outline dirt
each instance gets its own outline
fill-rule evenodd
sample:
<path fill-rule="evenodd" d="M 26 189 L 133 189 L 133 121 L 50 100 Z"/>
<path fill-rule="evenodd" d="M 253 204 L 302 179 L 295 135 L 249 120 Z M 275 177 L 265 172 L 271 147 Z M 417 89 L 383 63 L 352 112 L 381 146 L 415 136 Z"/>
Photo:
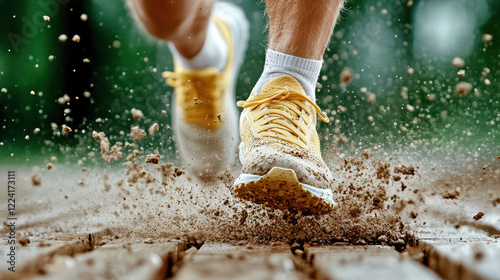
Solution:
<path fill-rule="evenodd" d="M 146 136 L 146 132 L 138 126 L 134 126 L 131 128 L 130 135 L 133 141 L 140 141 Z"/>
<path fill-rule="evenodd" d="M 456 92 L 459 97 L 464 97 L 469 94 L 472 89 L 472 85 L 470 83 L 466 82 L 460 82 L 456 85 L 455 90 Z"/>
<path fill-rule="evenodd" d="M 472 218 L 476 221 L 477 221 L 481 219 L 482 219 L 485 214 L 486 213 L 480 212 L 479 212 Z"/>
<path fill-rule="evenodd" d="M 160 160 L 160 155 L 157 149 L 154 154 L 151 154 L 147 155 L 146 160 L 145 162 L 147 163 L 158 164 Z"/>
<path fill-rule="evenodd" d="M 465 61 L 461 58 L 459 57 L 455 57 L 452 61 L 453 66 L 457 68 L 461 68 L 465 65 Z"/>
<path fill-rule="evenodd" d="M 236 199 L 232 194 L 232 184 L 237 174 L 228 171 L 219 178 L 219 182 L 211 187 L 203 187 L 181 169 L 170 163 L 164 163 L 153 169 L 134 161 L 128 161 L 124 164 L 127 168 L 127 187 L 120 186 L 116 189 L 128 201 L 133 201 L 132 208 L 129 203 L 124 202 L 118 214 L 127 226 L 127 231 L 129 235 L 153 238 L 161 236 L 180 237 L 187 234 L 198 240 L 251 244 L 294 243 L 306 243 L 329 244 L 340 241 L 355 244 L 386 244 L 396 246 L 404 246 L 408 238 L 402 216 L 404 208 L 409 205 L 411 209 L 416 202 L 408 203 L 408 200 L 418 201 L 418 196 L 412 192 L 404 199 L 401 193 L 400 180 L 411 182 L 416 170 L 413 166 L 399 166 L 398 172 L 406 174 L 409 178 L 401 178 L 397 181 L 391 180 L 390 173 L 391 164 L 379 160 L 369 161 L 354 158 L 344 160 L 341 165 L 335 164 L 331 165 L 334 172 L 341 175 L 337 186 L 332 186 L 336 193 L 339 206 L 335 211 L 323 216 L 312 216 L 288 211 L 276 210 Z M 146 156 L 146 162 L 159 164 L 159 152 Z M 150 195 L 142 197 L 147 190 Z"/>
<path fill-rule="evenodd" d="M 447 190 L 443 193 L 442 197 L 445 199 L 457 199 L 460 195 L 460 189 L 458 188 L 454 189 L 456 190 L 449 191 L 451 190 Z M 449 184 L 445 183 L 445 185 L 449 186 Z"/>
<path fill-rule="evenodd" d="M 22 246 L 26 246 L 31 242 L 29 238 L 27 236 L 23 235 L 24 236 L 20 236 L 18 239 L 19 244 Z"/>
<path fill-rule="evenodd" d="M 143 112 L 140 110 L 133 108 L 131 110 L 132 117 L 136 120 L 142 119 L 144 116 Z"/>
<path fill-rule="evenodd" d="M 352 70 L 348 68 L 344 68 L 341 72 L 340 77 L 341 84 L 345 87 L 346 86 L 352 81 L 354 75 Z"/>
<path fill-rule="evenodd" d="M 32 185 L 35 186 L 40 186 L 42 182 L 42 180 L 40 176 L 35 174 L 35 175 L 32 176 Z"/>
<path fill-rule="evenodd" d="M 92 136 L 97 142 L 101 142 L 104 139 L 105 135 L 105 133 L 103 132 L 99 132 L 99 133 L 95 131 L 92 132 Z"/>
<path fill-rule="evenodd" d="M 338 207 L 333 211 L 325 215 L 314 216 L 285 210 L 275 210 L 235 198 L 232 185 L 239 172 L 239 166 L 217 175 L 217 180 L 209 186 L 197 181 L 174 162 L 163 162 L 159 159 L 169 161 L 152 144 L 137 142 L 146 137 L 146 132 L 138 126 L 133 126 L 129 135 L 115 131 L 106 136 L 104 132 L 94 132 L 85 134 L 93 150 L 85 153 L 88 165 L 70 171 L 74 176 L 67 178 L 68 171 L 63 169 L 64 156 L 59 165 L 50 172 L 42 170 L 32 177 L 32 186 L 41 185 L 41 175 L 44 175 L 44 191 L 51 194 L 46 205 L 34 195 L 27 197 L 26 203 L 41 213 L 55 203 L 64 215 L 51 221 L 44 216 L 42 230 L 33 230 L 35 235 L 53 234 L 59 231 L 72 232 L 109 227 L 117 230 L 131 240 L 154 240 L 161 237 L 176 238 L 190 238 L 199 242 L 212 241 L 243 245 L 266 244 L 295 244 L 296 252 L 302 249 L 304 244 L 330 244 L 341 242 L 352 244 L 381 244 L 403 249 L 413 238 L 409 231 L 414 224 L 425 225 L 428 221 L 428 214 L 443 211 L 450 217 L 447 208 L 470 197 L 471 190 L 465 191 L 457 186 L 476 186 L 479 182 L 462 184 L 453 180 L 436 181 L 431 174 L 436 170 L 428 160 L 417 162 L 381 156 L 381 152 L 374 149 L 366 149 L 355 152 L 360 157 L 349 157 L 338 152 L 334 146 L 328 147 L 322 152 L 329 167 L 335 175 L 335 183 L 331 185 Z M 484 164 L 477 168 L 477 172 L 486 172 L 482 183 L 494 184 L 498 178 L 499 168 Z M 500 203 L 500 194 L 493 190 L 484 200 L 491 208 Z M 159 130 L 159 124 L 153 123 L 148 131 L 151 137 Z M 474 209 L 478 215 L 471 214 L 464 218 L 468 220 L 473 216 L 476 221 L 484 217 Z M 65 180 L 64 188 L 60 187 L 59 180 Z M 41 218 L 33 215 L 31 223 Z M 433 177 L 432 183 L 423 179 Z"/>
<path fill-rule="evenodd" d="M 63 124 L 62 127 L 62 134 L 65 135 L 63 134 L 67 134 L 73 131 L 72 130 L 69 126 Z"/>
<path fill-rule="evenodd" d="M 156 123 L 153 124 L 153 126 L 152 124 L 148 130 L 149 134 L 150 137 L 154 137 L 154 134 L 159 131 L 159 125 Z"/>

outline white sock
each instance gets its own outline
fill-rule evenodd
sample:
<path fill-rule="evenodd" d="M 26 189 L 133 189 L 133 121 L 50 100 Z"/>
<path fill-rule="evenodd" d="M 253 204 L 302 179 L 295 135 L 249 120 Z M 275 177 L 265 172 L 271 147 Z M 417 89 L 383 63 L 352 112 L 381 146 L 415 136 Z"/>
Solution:
<path fill-rule="evenodd" d="M 214 22 L 210 19 L 208 26 L 206 38 L 204 43 L 200 52 L 193 57 L 188 59 L 184 57 L 178 52 L 173 43 L 169 42 L 168 45 L 176 63 L 183 67 L 192 70 L 213 67 L 221 71 L 225 70 L 228 52 L 228 46 Z"/>
<path fill-rule="evenodd" d="M 268 49 L 266 53 L 266 59 L 264 69 L 262 74 L 252 91 L 253 92 L 259 92 L 263 85 L 276 77 L 284 75 L 289 75 L 297 79 L 297 80 L 301 85 L 307 95 L 315 102 L 315 90 L 317 81 L 323 62 L 322 60 L 315 60 L 298 57 L 286 54 Z"/>

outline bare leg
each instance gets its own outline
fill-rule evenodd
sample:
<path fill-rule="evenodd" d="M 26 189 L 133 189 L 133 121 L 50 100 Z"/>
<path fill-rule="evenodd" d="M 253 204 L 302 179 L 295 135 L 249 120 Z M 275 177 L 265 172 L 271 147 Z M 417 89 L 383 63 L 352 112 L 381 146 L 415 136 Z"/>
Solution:
<path fill-rule="evenodd" d="M 205 40 L 208 22 L 215 0 L 127 0 L 136 17 L 150 34 L 158 39 L 173 42 L 177 50 L 181 55 L 187 58 L 194 57 L 201 49 Z"/>
<path fill-rule="evenodd" d="M 327 45 L 343 3 L 343 0 L 266 0 L 269 17 L 269 49 L 295 56 L 317 60 L 321 60 Z"/>

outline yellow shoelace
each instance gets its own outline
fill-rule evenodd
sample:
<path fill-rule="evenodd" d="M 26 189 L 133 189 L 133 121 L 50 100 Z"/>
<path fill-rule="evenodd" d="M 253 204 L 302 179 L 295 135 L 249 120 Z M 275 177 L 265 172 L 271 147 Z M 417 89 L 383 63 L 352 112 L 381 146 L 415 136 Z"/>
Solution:
<path fill-rule="evenodd" d="M 176 102 L 185 110 L 189 110 L 189 114 L 184 115 L 194 122 L 199 122 L 208 119 L 214 118 L 214 110 L 213 106 L 217 106 L 215 101 L 222 92 L 217 89 L 221 79 L 219 73 L 205 73 L 198 75 L 192 73 L 172 72 L 166 71 L 162 73 L 162 77 L 166 79 L 166 83 L 170 86 L 176 89 Z"/>
<path fill-rule="evenodd" d="M 312 105 L 319 116 L 325 122 L 329 122 L 328 116 L 307 96 L 294 91 L 290 91 L 286 89 L 274 89 L 253 97 L 246 101 L 238 101 L 237 106 L 250 109 L 252 111 L 258 111 L 255 117 L 255 120 L 257 129 L 256 134 L 265 137 L 274 137 L 297 145 L 303 148 L 307 148 L 307 141 L 306 134 L 309 128 L 311 111 L 306 104 L 306 102 Z M 300 117 L 304 114 L 308 117 L 304 118 Z"/>
<path fill-rule="evenodd" d="M 204 97 L 204 96 L 217 97 L 215 96 L 211 96 L 206 93 L 213 93 L 218 84 L 221 76 L 216 73 L 209 75 L 198 76 L 194 74 L 179 73 L 166 71 L 162 73 L 162 77 L 166 79 L 166 83 L 170 86 L 174 88 L 179 88 L 183 90 L 183 94 L 186 94 L 184 99 L 189 98 Z"/>

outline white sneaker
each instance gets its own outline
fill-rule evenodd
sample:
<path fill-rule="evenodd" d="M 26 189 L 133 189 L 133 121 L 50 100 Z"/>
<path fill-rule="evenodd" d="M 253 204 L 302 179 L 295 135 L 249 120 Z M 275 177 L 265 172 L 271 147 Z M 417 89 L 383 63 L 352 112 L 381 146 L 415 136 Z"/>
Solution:
<path fill-rule="evenodd" d="M 212 19 L 228 45 L 228 55 L 225 69 L 221 71 L 215 68 L 208 68 L 193 70 L 183 68 L 174 62 L 174 72 L 164 72 L 161 76 L 167 79 L 167 84 L 175 88 L 175 104 L 172 114 L 173 129 L 177 146 L 181 159 L 192 174 L 204 181 L 211 181 L 217 173 L 227 169 L 235 162 L 238 139 L 238 113 L 235 100 L 235 88 L 240 67 L 244 59 L 249 35 L 249 24 L 241 8 L 229 3 L 215 3 Z"/>
<path fill-rule="evenodd" d="M 257 203 L 266 205 L 272 208 L 285 209 L 313 214 L 322 214 L 332 211 L 335 205 L 333 198 L 334 181 L 332 173 L 322 158 L 319 139 L 316 129 L 317 113 L 322 121 L 329 122 L 328 118 L 304 91 L 296 79 L 286 74 L 275 78 L 264 85 L 259 93 L 254 93 L 245 101 L 239 101 L 237 105 L 244 108 L 240 120 L 240 133 L 241 137 L 240 154 L 240 160 L 242 164 L 242 172 L 234 184 L 234 189 L 236 196 Z"/>

